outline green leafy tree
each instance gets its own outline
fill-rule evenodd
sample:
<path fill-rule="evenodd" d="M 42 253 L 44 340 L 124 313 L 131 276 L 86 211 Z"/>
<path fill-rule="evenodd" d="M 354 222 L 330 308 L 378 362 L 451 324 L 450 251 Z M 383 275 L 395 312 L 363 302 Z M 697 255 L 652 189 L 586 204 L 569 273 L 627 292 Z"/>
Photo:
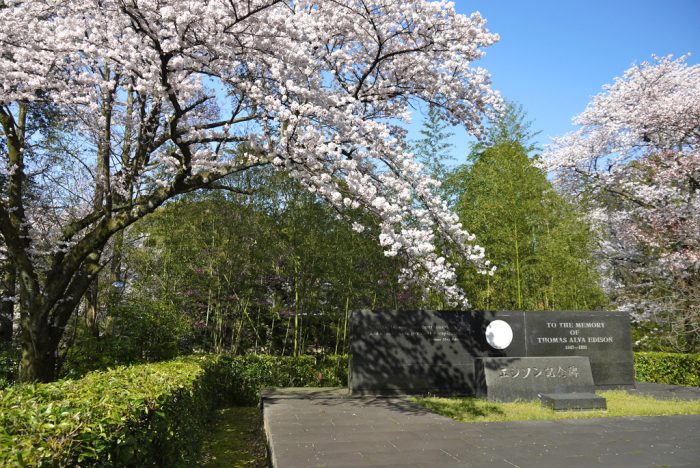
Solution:
<path fill-rule="evenodd" d="M 414 143 L 413 148 L 414 153 L 417 158 L 425 167 L 428 172 L 436 179 L 441 180 L 447 174 L 448 170 L 446 162 L 452 160 L 451 151 L 453 145 L 449 143 L 449 139 L 454 134 L 449 130 L 450 126 L 444 121 L 439 110 L 434 107 L 430 107 L 422 128 L 420 131 L 422 137 Z"/>
<path fill-rule="evenodd" d="M 488 258 L 498 267 L 493 276 L 474 275 L 466 270 L 462 272 L 463 284 L 471 294 L 475 308 L 532 310 L 553 309 L 591 309 L 605 306 L 606 298 L 599 286 L 596 265 L 590 254 L 593 240 L 589 227 L 574 206 L 555 192 L 543 172 L 534 166 L 528 153 L 535 148 L 530 140 L 534 136 L 521 108 L 510 105 L 502 118 L 488 130 L 484 142 L 474 147 L 469 157 L 469 164 L 460 166 L 450 173 L 447 184 L 455 209 L 466 229 L 476 235 L 479 242 L 486 250 Z"/>
<path fill-rule="evenodd" d="M 533 140 L 542 132 L 532 130 L 533 121 L 527 120 L 527 115 L 522 105 L 511 102 L 506 102 L 502 111 L 496 118 L 491 120 L 489 125 L 485 130 L 484 135 L 480 144 L 476 146 L 472 154 L 478 153 L 478 151 L 502 143 L 516 143 L 522 146 L 524 150 L 528 155 L 539 150 Z"/>
<path fill-rule="evenodd" d="M 247 186 L 253 194 L 248 196 L 201 193 L 187 195 L 140 222 L 127 233 L 132 242 L 124 242 L 125 292 L 114 312 L 119 315 L 126 302 L 129 311 L 141 304 L 145 307 L 174 308 L 190 323 L 190 330 L 182 335 L 193 348 L 215 351 L 300 354 L 312 349 L 323 353 L 342 353 L 346 347 L 348 311 L 354 308 L 411 308 L 417 306 L 418 294 L 411 290 L 405 291 L 397 282 L 398 273 L 404 264 L 402 258 L 386 258 L 373 238 L 378 236 L 378 225 L 368 214 L 354 213 L 360 223 L 367 227 L 366 232 L 356 233 L 329 207 L 282 174 L 263 170 L 247 174 L 248 181 L 236 181 L 236 187 Z M 125 318 L 112 318 L 121 328 L 110 328 L 106 332 L 126 334 Z"/>

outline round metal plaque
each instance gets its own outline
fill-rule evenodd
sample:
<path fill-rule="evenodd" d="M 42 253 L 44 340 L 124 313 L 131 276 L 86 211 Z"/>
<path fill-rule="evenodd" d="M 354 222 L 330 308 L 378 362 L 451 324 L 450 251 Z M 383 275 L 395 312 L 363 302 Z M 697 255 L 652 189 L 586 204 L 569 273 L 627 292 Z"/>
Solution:
<path fill-rule="evenodd" d="M 511 344 L 513 337 L 513 332 L 509 324 L 502 320 L 495 320 L 488 325 L 485 331 L 485 336 L 488 343 L 492 348 L 501 350 L 506 348 Z"/>

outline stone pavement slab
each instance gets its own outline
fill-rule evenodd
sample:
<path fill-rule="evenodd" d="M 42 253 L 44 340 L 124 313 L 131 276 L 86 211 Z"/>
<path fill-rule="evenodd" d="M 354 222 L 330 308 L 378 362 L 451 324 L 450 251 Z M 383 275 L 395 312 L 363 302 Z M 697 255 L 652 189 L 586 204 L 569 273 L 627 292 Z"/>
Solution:
<path fill-rule="evenodd" d="M 273 468 L 311 467 L 418 466 L 429 467 L 601 467 L 700 467 L 700 415 L 661 417 L 641 417 L 481 423 L 460 423 L 432 413 L 401 398 L 350 397 L 346 389 L 327 389 L 285 389 L 264 391 L 262 401 L 264 422 Z M 671 394 L 689 398 L 700 398 L 700 389 L 648 384 L 637 384 L 637 393 L 652 394 L 658 398 Z"/>
<path fill-rule="evenodd" d="M 674 385 L 640 382 L 636 382 L 636 389 L 627 390 L 629 394 L 635 394 L 650 395 L 657 399 L 668 399 L 691 400 L 696 400 L 700 399 L 700 387 L 691 387 Z"/>

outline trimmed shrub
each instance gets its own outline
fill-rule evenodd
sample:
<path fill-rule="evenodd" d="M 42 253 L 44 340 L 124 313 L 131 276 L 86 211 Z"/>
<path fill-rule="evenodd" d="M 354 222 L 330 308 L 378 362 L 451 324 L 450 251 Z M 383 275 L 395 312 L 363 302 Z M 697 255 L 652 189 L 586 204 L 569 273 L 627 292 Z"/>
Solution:
<path fill-rule="evenodd" d="M 65 380 L 47 384 L 17 385 L 0 392 L 0 466 L 14 466 L 156 465 L 163 466 L 185 466 L 191 464 L 198 451 L 201 437 L 218 391 L 218 383 L 212 378 L 216 373 L 210 372 L 219 360 L 215 357 L 187 357 L 168 362 L 137 365 L 90 373 L 78 380 Z"/>
<path fill-rule="evenodd" d="M 638 381 L 669 384 L 675 385 L 700 386 L 700 355 L 696 354 L 685 354 L 658 352 L 638 352 L 634 354 L 636 378 Z"/>
<path fill-rule="evenodd" d="M 249 405 L 258 403 L 261 388 L 273 386 L 339 386 L 347 383 L 347 357 L 339 357 L 221 356 L 211 355 L 185 357 L 166 362 L 142 364 L 89 373 L 79 380 L 65 380 L 47 384 L 17 385 L 0 392 L 0 466 L 91 466 L 95 465 L 138 466 L 191 466 L 196 459 L 212 408 L 223 402 Z"/>
<path fill-rule="evenodd" d="M 77 328 L 75 342 L 69 351 L 61 370 L 61 377 L 76 379 L 88 372 L 123 365 L 132 365 L 136 363 L 158 362 L 172 359 L 191 351 L 188 341 L 191 330 L 191 323 L 170 304 L 165 304 L 152 301 L 145 305 L 141 303 L 138 307 L 129 301 L 116 307 L 112 311 L 107 333 L 97 338 L 81 325 Z"/>
<path fill-rule="evenodd" d="M 303 356 L 295 357 L 262 355 L 232 356 L 186 356 L 172 361 L 137 365 L 89 373 L 79 380 L 65 380 L 47 384 L 21 385 L 12 386 L 0 392 L 0 466 L 84 466 L 88 465 L 145 466 L 191 466 L 196 459 L 203 435 L 213 408 L 221 403 L 250 405 L 259 403 L 260 389 L 267 387 L 347 386 L 348 356 Z M 637 380 L 670 384 L 700 386 L 700 355 L 647 352 L 634 354 Z"/>
<path fill-rule="evenodd" d="M 246 356 L 222 356 L 218 370 L 228 392 L 224 399 L 231 404 L 245 405 L 256 404 L 260 397 L 260 390 L 267 387 L 292 387 L 347 386 L 347 356 L 336 356 L 318 357 L 307 355 L 297 357 L 262 355 L 248 355 Z"/>

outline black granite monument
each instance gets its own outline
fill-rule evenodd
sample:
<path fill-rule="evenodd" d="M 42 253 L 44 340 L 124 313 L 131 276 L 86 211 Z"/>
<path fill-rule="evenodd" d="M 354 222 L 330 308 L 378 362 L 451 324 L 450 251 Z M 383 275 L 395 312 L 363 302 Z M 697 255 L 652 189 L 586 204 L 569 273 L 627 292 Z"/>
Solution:
<path fill-rule="evenodd" d="M 595 388 L 588 357 L 579 356 L 554 356 L 548 357 L 499 358 L 495 357 L 475 358 L 475 375 L 476 395 L 494 401 L 535 400 L 543 394 L 582 393 L 593 393 Z"/>
<path fill-rule="evenodd" d="M 631 335 L 628 315 L 623 313 L 603 312 L 504 311 L 500 312 L 466 311 L 362 311 L 353 311 L 350 318 L 351 354 L 349 370 L 349 387 L 352 394 L 433 394 L 476 395 L 478 390 L 475 362 L 476 358 L 502 358 L 496 363 L 485 364 L 497 372 L 499 366 L 528 357 L 582 356 L 588 358 L 595 389 L 634 387 L 633 355 L 631 348 Z"/>

